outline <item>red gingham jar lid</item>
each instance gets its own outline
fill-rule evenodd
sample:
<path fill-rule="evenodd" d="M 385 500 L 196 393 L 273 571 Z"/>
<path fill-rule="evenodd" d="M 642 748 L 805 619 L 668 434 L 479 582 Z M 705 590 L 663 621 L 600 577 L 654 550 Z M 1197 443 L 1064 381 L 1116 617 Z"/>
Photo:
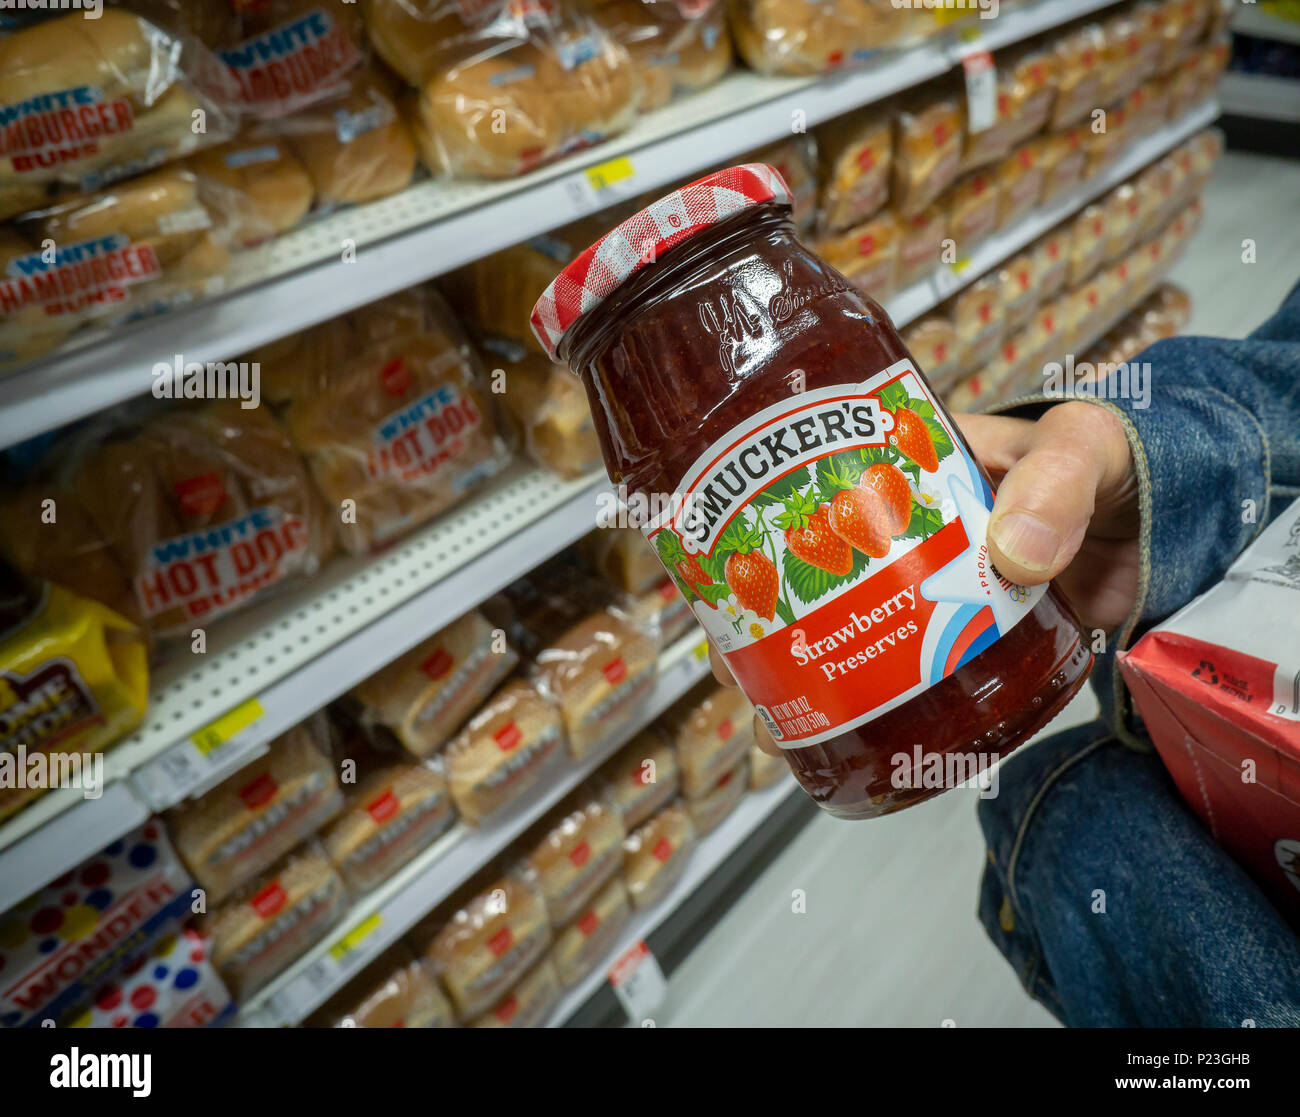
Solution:
<path fill-rule="evenodd" d="M 565 267 L 538 300 L 531 314 L 532 330 L 554 361 L 564 335 L 579 318 L 602 302 L 625 281 L 678 243 L 742 211 L 768 202 L 792 205 L 792 196 L 780 174 L 770 165 L 754 163 L 724 169 L 676 190 L 624 221 Z"/>

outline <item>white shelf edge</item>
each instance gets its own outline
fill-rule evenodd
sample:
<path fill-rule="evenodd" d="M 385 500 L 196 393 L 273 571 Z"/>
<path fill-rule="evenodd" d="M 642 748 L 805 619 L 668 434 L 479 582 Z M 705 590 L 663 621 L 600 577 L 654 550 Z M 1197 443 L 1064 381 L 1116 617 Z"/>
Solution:
<path fill-rule="evenodd" d="M 748 791 L 732 812 L 710 833 L 700 840 L 680 878 L 658 904 L 635 913 L 619 936 L 617 943 L 588 975 L 566 991 L 548 1019 L 547 1027 L 561 1027 L 606 983 L 609 966 L 627 950 L 650 935 L 745 841 L 791 796 L 803 793 L 792 777 L 782 776 L 778 783 L 758 791 Z"/>
<path fill-rule="evenodd" d="M 741 69 L 710 88 L 642 118 L 625 134 L 512 182 L 483 185 L 419 183 L 393 198 L 342 212 L 287 235 L 278 272 L 228 293 L 119 330 L 0 378 L 0 449 L 151 390 L 153 364 L 180 352 L 187 361 L 228 360 L 245 351 L 446 272 L 479 257 L 604 208 L 634 193 L 650 190 L 790 134 L 791 112 L 800 111 L 809 127 L 939 76 L 958 64 L 963 46 L 940 36 L 859 69 L 810 79 L 762 78 Z M 978 27 L 981 45 L 998 49 L 1113 4 L 1118 0 L 1042 0 L 1034 6 L 1013 9 Z M 441 217 L 369 240 L 355 234 L 376 214 L 400 225 L 402 209 L 427 196 Z M 634 178 L 608 190 L 595 191 L 585 177 L 586 168 L 627 154 L 640 164 Z M 336 259 L 345 236 L 357 242 L 355 263 Z M 312 242 L 307 261 L 296 261 L 291 244 Z M 723 106 L 723 114 L 710 116 L 706 106 Z M 684 129 L 673 121 L 700 117 Z M 336 279 L 332 267 L 347 269 Z"/>
<path fill-rule="evenodd" d="M 1233 19 L 1231 30 L 1237 33 L 1268 40 L 1293 44 L 1300 44 L 1300 21 L 1273 15 L 1267 11 L 1252 5 L 1241 5 Z"/>
<path fill-rule="evenodd" d="M 366 965 L 507 846 L 708 672 L 707 659 L 696 653 L 703 640 L 703 632 L 692 632 L 664 651 L 661 657 L 660 675 L 635 724 L 569 766 L 544 792 L 531 798 L 523 809 L 492 827 L 477 831 L 460 822 L 388 881 L 354 902 L 346 918 L 326 937 L 242 1007 L 236 1021 L 239 1026 L 281 1026 L 299 1023 Z M 332 956 L 332 947 L 353 929 L 369 921 L 377 913 L 381 920 L 356 949 L 346 952 L 341 962 Z"/>
<path fill-rule="evenodd" d="M 1300 123 L 1300 78 L 1289 78 L 1266 74 L 1256 74 L 1226 71 L 1220 80 L 1219 95 L 1225 113 L 1286 123 Z"/>

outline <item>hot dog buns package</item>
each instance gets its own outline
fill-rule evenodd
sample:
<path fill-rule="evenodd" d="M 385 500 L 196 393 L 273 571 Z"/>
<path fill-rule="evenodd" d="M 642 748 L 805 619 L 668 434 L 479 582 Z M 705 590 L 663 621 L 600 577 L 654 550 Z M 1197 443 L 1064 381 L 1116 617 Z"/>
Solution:
<path fill-rule="evenodd" d="M 473 826 L 482 825 L 523 798 L 563 764 L 566 753 L 562 716 L 557 706 L 542 696 L 531 682 L 523 679 L 509 680 L 486 701 L 444 751 L 443 759 L 452 798 L 464 821 Z"/>
<path fill-rule="evenodd" d="M 996 274 L 983 277 L 972 284 L 953 299 L 953 320 L 961 348 L 960 362 L 964 370 L 971 372 L 977 371 L 995 359 L 1005 333 L 1005 326 L 1001 314 L 1001 286 Z"/>
<path fill-rule="evenodd" d="M 452 998 L 460 1021 L 469 1021 L 490 1009 L 545 953 L 551 942 L 550 923 L 539 891 L 517 874 L 508 874 L 486 884 L 474 881 L 413 931 L 413 940 L 420 944 L 424 958 L 432 964 Z"/>
<path fill-rule="evenodd" d="M 824 3 L 792 3 L 787 0 L 730 0 L 733 32 L 737 48 L 750 68 L 762 74 L 817 74 L 870 59 L 876 52 L 898 40 L 909 28 L 903 13 L 871 0 L 830 0 Z"/>
<path fill-rule="evenodd" d="M 211 962 L 212 942 L 192 926 L 184 926 L 179 933 L 167 934 L 123 965 L 121 975 L 98 988 L 87 1001 L 70 1011 L 61 1026 L 72 1028 L 198 1028 L 216 1025 L 234 1014 L 234 1003 Z"/>
<path fill-rule="evenodd" d="M 939 266 L 943 256 L 944 242 L 950 238 L 950 215 L 948 209 L 938 201 L 906 219 L 898 215 L 899 238 L 896 271 L 897 288 L 905 288 L 930 276 Z"/>
<path fill-rule="evenodd" d="M 687 809 L 678 801 L 666 806 L 629 834 L 624 844 L 624 880 L 633 909 L 640 910 L 653 906 L 669 891 L 679 878 L 696 844 L 694 827 Z"/>
<path fill-rule="evenodd" d="M 1032 141 L 1043 176 L 1041 203 L 1047 204 L 1071 192 L 1082 182 L 1087 168 L 1086 140 L 1090 133 L 1086 126 L 1077 126 L 1061 132 L 1052 133 Z"/>
<path fill-rule="evenodd" d="M 309 212 L 315 197 L 315 188 L 306 168 L 285 142 L 271 134 L 249 130 L 223 145 L 208 149 L 190 157 L 187 166 L 203 181 L 220 184 L 244 201 L 234 208 L 238 218 L 232 233 L 234 241 L 243 246 L 250 246 L 292 228 Z"/>
<path fill-rule="evenodd" d="M 479 611 L 472 611 L 397 658 L 354 688 L 351 695 L 361 706 L 363 719 L 386 727 L 417 758 L 436 754 L 518 662 L 518 655 Z"/>
<path fill-rule="evenodd" d="M 741 692 L 735 687 L 723 687 L 709 681 L 696 687 L 670 708 L 661 721 L 676 751 L 681 770 L 682 791 L 688 797 L 702 795 L 715 785 L 724 773 L 738 763 L 753 742 L 753 710 Z"/>
<path fill-rule="evenodd" d="M 897 283 L 897 269 L 901 230 L 900 220 L 893 210 L 885 210 L 858 226 L 840 234 L 819 238 L 815 245 L 817 252 L 833 267 L 842 273 L 860 290 L 881 302 L 894 290 Z"/>
<path fill-rule="evenodd" d="M 622 842 L 626 834 L 622 817 L 614 800 L 591 788 L 574 794 L 542 820 L 523 840 L 525 869 L 540 890 L 553 928 L 562 926 L 577 917 L 604 883 L 620 869 L 622 855 Z"/>
<path fill-rule="evenodd" d="M 618 601 L 621 611 L 632 625 L 656 636 L 660 648 L 666 648 L 686 633 L 693 630 L 696 616 L 688 600 L 671 577 L 666 577 L 650 589 L 636 595 L 626 595 Z"/>
<path fill-rule="evenodd" d="M 387 756 L 375 750 L 358 750 L 348 755 L 356 764 L 356 783 L 345 784 L 345 806 L 339 814 L 319 835 L 324 849 L 353 893 L 364 893 L 374 888 L 434 842 L 456 821 L 445 778 L 435 761 L 415 761 L 398 752 Z"/>
<path fill-rule="evenodd" d="M 450 1003 L 425 963 L 417 959 L 409 947 L 399 942 L 383 953 L 333 996 L 306 1021 L 308 1027 L 403 1028 L 417 1029 L 456 1027 Z"/>
<path fill-rule="evenodd" d="M 110 417 L 55 453 L 42 469 L 46 474 L 18 498 L 12 530 L 28 531 L 28 541 L 10 557 L 30 572 L 51 571 L 71 553 L 94 558 L 95 583 L 83 582 L 76 566 L 66 570 L 78 592 L 103 594 L 106 603 L 121 602 L 157 636 L 184 635 L 318 570 L 333 544 L 315 491 L 283 429 L 263 407 L 245 410 L 235 398 L 194 405 L 183 403 Z M 48 494 L 47 481 L 66 497 L 59 505 L 59 518 L 69 517 L 68 531 L 46 533 L 39 525 L 40 499 Z"/>
<path fill-rule="evenodd" d="M 961 372 L 959 339 L 951 318 L 940 310 L 920 319 L 905 329 L 902 334 L 905 343 L 929 381 L 942 392 L 953 384 Z"/>
<path fill-rule="evenodd" d="M 744 162 L 761 162 L 775 168 L 788 186 L 792 199 L 791 219 L 797 230 L 806 231 L 812 228 L 817 218 L 819 189 L 816 144 L 811 134 L 802 133 L 794 135 L 750 153 L 743 158 Z"/>
<path fill-rule="evenodd" d="M 199 918 L 199 926 L 213 941 L 212 959 L 223 981 L 240 1000 L 252 995 L 327 934 L 347 912 L 348 899 L 343 880 L 318 845 L 310 843 L 295 851 L 260 878 L 254 880 Z"/>
<path fill-rule="evenodd" d="M 640 594 L 653 588 L 662 579 L 663 569 L 656 552 L 638 529 L 612 527 L 591 532 L 579 541 L 576 548 L 582 556 L 602 578 L 627 593 Z"/>
<path fill-rule="evenodd" d="M 772 785 L 784 775 L 789 774 L 789 768 L 782 757 L 774 757 L 765 752 L 756 744 L 751 747 L 749 755 L 749 787 L 754 790 L 761 790 Z"/>
<path fill-rule="evenodd" d="M 338 778 L 329 756 L 323 715 L 317 715 L 272 741 L 266 754 L 245 766 L 195 800 L 173 809 L 166 819 L 178 852 L 212 903 L 216 903 L 260 873 L 316 831 L 344 805 Z"/>
<path fill-rule="evenodd" d="M 1054 39 L 1056 95 L 1049 127 L 1058 131 L 1075 125 L 1096 108 L 1102 107 L 1100 99 L 1104 89 L 1104 72 L 1102 62 L 1102 49 L 1105 44 L 1105 37 L 1099 24 L 1086 23 L 1061 31 Z"/>
<path fill-rule="evenodd" d="M 570 923 L 556 932 L 550 958 L 560 982 L 565 987 L 574 985 L 589 973 L 609 954 L 630 917 L 631 909 L 628 893 L 621 879 L 614 877 L 599 890 L 582 912 Z"/>
<path fill-rule="evenodd" d="M 961 165 L 964 141 L 962 108 L 958 96 L 946 85 L 918 92 L 906 101 L 895 116 L 894 174 L 893 199 L 901 216 L 910 217 L 927 208 L 955 179 Z"/>
<path fill-rule="evenodd" d="M 0 187 L 56 182 L 85 189 L 98 189 L 234 135 L 239 97 L 229 72 L 196 38 L 169 32 L 130 12 L 109 8 L 92 21 L 79 11 L 35 23 L 0 40 Z"/>
<path fill-rule="evenodd" d="M 868 219 L 888 201 L 892 168 L 893 138 L 892 123 L 888 115 L 864 112 L 847 114 L 819 127 L 815 132 L 820 178 L 819 225 L 824 232 L 840 232 L 860 224 Z"/>
<path fill-rule="evenodd" d="M 1001 207 L 999 180 L 991 173 L 975 170 L 959 179 L 941 198 L 939 204 L 946 205 L 948 210 L 950 235 L 956 243 L 958 254 L 965 256 L 973 252 L 996 231 Z"/>
<path fill-rule="evenodd" d="M 684 800 L 697 835 L 701 837 L 715 829 L 737 806 L 748 788 L 750 779 L 748 751 L 738 764 L 724 772 L 718 780 L 701 795 Z"/>
<path fill-rule="evenodd" d="M 0 992 L 0 1027 L 39 1026 L 47 1019 L 59 1024 L 67 1013 L 117 973 L 147 945 L 177 930 L 191 909 L 190 877 L 172 851 L 161 822 L 153 818 L 46 885 L 0 918 L 0 965 L 5 977 Z"/>
<path fill-rule="evenodd" d="M 1040 148 L 1033 144 L 1025 144 L 1017 149 L 993 170 L 999 200 L 998 229 L 1011 228 L 1040 203 L 1044 185 L 1044 172 L 1039 160 Z"/>
<path fill-rule="evenodd" d="M 148 694 L 147 654 L 143 635 L 135 625 L 99 603 L 73 594 L 57 584 L 25 580 L 6 564 L 0 562 L 0 764 L 22 772 L 36 757 L 44 757 L 53 777 L 66 763 L 74 776 L 81 771 L 82 757 L 102 752 L 136 726 L 144 715 Z M 0 786 L 0 820 L 42 795 L 46 789 L 11 777 Z M 83 787 L 90 791 L 87 776 L 93 784 L 95 773 L 83 773 Z M 26 762 L 18 754 L 19 747 L 25 750 Z"/>
<path fill-rule="evenodd" d="M 555 968 L 549 960 L 543 960 L 525 975 L 494 1005 L 469 1024 L 472 1028 L 507 1028 L 522 1029 L 540 1027 L 546 1022 L 558 1001 L 561 988 Z"/>
<path fill-rule="evenodd" d="M 1008 334 L 1018 332 L 1028 324 L 1039 303 L 1040 291 L 1037 281 L 1038 277 L 1037 256 L 1033 251 L 1026 251 L 1008 261 L 998 272 L 1001 288 L 1000 295 L 1003 314 Z"/>
<path fill-rule="evenodd" d="M 340 317 L 276 346 L 259 358 L 272 399 L 282 399 L 285 425 L 332 510 L 342 546 L 354 554 L 382 547 L 461 500 L 479 484 L 498 473 L 510 459 L 510 447 L 498 432 L 492 398 L 484 386 L 481 365 L 440 299 L 430 290 L 411 290 Z"/>
<path fill-rule="evenodd" d="M 646 112 L 665 106 L 676 93 L 696 90 L 716 82 L 730 68 L 732 53 L 723 0 L 595 0 L 596 20 L 628 52 L 643 87 L 640 111 Z"/>
<path fill-rule="evenodd" d="M 632 831 L 674 797 L 680 789 L 680 769 L 675 751 L 664 733 L 653 725 L 639 734 L 603 767 L 601 774 L 607 793 L 612 797 L 622 815 L 624 824 L 628 831 Z"/>

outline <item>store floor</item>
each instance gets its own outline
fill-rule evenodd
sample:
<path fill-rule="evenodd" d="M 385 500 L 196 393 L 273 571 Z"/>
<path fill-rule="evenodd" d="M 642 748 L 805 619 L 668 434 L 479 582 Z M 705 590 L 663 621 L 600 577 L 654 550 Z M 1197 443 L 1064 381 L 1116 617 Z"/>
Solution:
<path fill-rule="evenodd" d="M 817 816 L 754 882 L 671 977 L 667 1001 L 654 1015 L 657 1026 L 939 1026 L 948 1019 L 958 1026 L 1053 1026 L 1055 1019 L 1024 993 L 1010 968 L 988 940 L 974 914 L 985 851 L 975 814 L 974 791 L 955 790 L 902 814 L 871 822 L 847 823 Z M 1191 292 L 1194 311 L 1189 333 L 1242 337 L 1271 313 L 1300 275 L 1300 162 L 1228 153 L 1205 192 L 1205 224 L 1170 277 Z M 1085 690 L 1051 727 L 1054 731 L 1095 717 L 1095 699 Z M 1241 241 L 1255 239 L 1259 262 L 1243 265 Z M 792 893 L 798 888 L 806 897 L 806 914 L 792 913 Z"/>

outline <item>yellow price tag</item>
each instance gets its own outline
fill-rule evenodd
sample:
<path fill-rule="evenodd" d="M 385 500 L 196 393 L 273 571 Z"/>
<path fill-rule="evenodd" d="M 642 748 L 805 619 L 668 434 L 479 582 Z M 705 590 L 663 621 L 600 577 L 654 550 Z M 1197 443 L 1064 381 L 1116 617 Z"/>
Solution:
<path fill-rule="evenodd" d="M 591 187 L 599 192 L 614 184 L 635 177 L 635 171 L 630 159 L 626 157 L 620 157 L 587 169 L 586 174 Z"/>
<path fill-rule="evenodd" d="M 336 960 L 341 960 L 349 953 L 354 950 L 371 934 L 381 925 L 382 919 L 379 913 L 375 912 L 331 945 L 330 954 Z"/>
<path fill-rule="evenodd" d="M 262 717 L 264 710 L 258 698 L 251 698 L 195 732 L 191 735 L 191 739 L 202 755 L 206 756 Z"/>
<path fill-rule="evenodd" d="M 693 648 L 694 657 L 698 660 L 702 660 L 708 657 L 709 645 L 707 640 L 703 640 Z"/>
<path fill-rule="evenodd" d="M 960 275 L 969 269 L 971 262 L 969 258 L 959 258 L 952 266 L 952 270 L 956 275 Z"/>

